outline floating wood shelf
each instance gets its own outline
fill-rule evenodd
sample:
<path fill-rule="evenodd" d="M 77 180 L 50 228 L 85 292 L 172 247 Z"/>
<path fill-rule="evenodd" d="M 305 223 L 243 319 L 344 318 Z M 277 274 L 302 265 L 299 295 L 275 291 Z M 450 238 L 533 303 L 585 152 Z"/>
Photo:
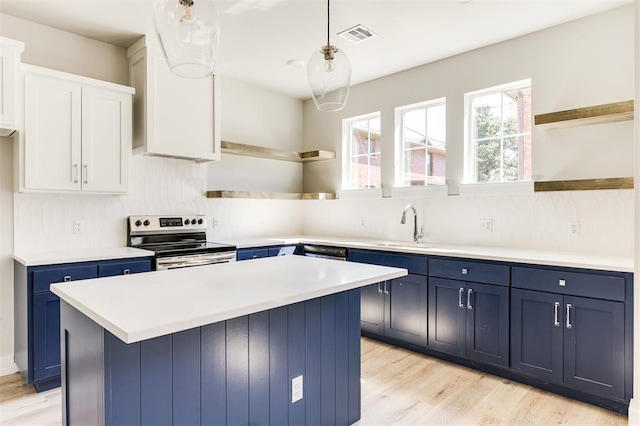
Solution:
<path fill-rule="evenodd" d="M 574 127 L 589 125 L 600 124 L 631 120 L 634 120 L 634 100 L 606 104 L 536 115 L 534 119 L 535 125 L 541 125 L 548 129 Z"/>
<path fill-rule="evenodd" d="M 336 193 L 286 193 L 266 192 L 244 191 L 222 190 L 217 190 L 215 191 L 208 191 L 206 194 L 207 198 L 247 199 L 275 199 L 298 200 L 336 200 Z"/>
<path fill-rule="evenodd" d="M 618 189 L 630 189 L 634 187 L 634 177 L 627 177 L 625 178 L 607 178 L 597 179 L 575 180 L 548 181 L 534 182 L 534 192 L 553 191 L 584 190 Z"/>
<path fill-rule="evenodd" d="M 307 162 L 333 159 L 337 158 L 335 152 L 318 150 L 303 152 L 290 151 L 232 142 L 221 141 L 221 150 L 223 153 L 246 156 L 296 162 Z"/>

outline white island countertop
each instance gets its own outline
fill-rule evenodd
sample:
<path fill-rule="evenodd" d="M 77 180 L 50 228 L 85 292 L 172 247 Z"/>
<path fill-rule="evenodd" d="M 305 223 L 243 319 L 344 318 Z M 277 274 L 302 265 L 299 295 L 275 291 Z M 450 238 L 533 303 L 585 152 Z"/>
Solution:
<path fill-rule="evenodd" d="M 222 242 L 235 245 L 238 249 L 256 247 L 263 247 L 301 243 L 373 250 L 400 253 L 408 253 L 459 258 L 476 259 L 531 264 L 580 268 L 608 271 L 627 272 L 634 272 L 634 260 L 632 255 L 626 256 L 603 255 L 584 253 L 547 250 L 490 246 L 482 246 L 440 243 L 422 243 L 416 244 L 409 241 L 396 241 L 341 237 L 300 235 L 302 236 L 269 237 L 248 239 L 230 239 Z"/>
<path fill-rule="evenodd" d="M 131 343 L 307 300 L 407 275 L 407 270 L 403 269 L 298 256 L 283 256 L 252 260 L 248 262 L 237 262 L 78 281 L 51 285 L 51 291 L 72 306 L 126 343 Z"/>

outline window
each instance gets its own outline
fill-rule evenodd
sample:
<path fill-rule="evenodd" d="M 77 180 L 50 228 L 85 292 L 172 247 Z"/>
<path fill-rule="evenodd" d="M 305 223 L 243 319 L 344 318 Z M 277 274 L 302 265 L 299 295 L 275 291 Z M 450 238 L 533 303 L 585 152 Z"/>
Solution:
<path fill-rule="evenodd" d="M 396 187 L 403 187 L 434 185 L 445 185 L 446 144 L 446 104 L 444 99 L 440 99 L 396 109 L 396 125 L 398 129 L 398 133 L 396 145 L 399 158 L 398 165 L 396 169 Z"/>
<path fill-rule="evenodd" d="M 343 189 L 360 189 L 381 188 L 381 130 L 380 113 L 343 120 L 343 125 L 345 153 L 345 177 L 343 184 Z"/>
<path fill-rule="evenodd" d="M 466 168 L 465 181 L 474 183 L 491 182 L 525 181 L 531 179 L 531 86 L 530 79 L 472 93 L 466 95 L 467 118 L 471 121 L 467 123 Z"/>

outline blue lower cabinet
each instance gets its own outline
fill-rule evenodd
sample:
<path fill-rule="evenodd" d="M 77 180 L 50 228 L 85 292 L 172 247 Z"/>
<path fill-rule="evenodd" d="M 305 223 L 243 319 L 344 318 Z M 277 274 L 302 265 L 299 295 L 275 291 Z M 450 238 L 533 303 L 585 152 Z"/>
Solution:
<path fill-rule="evenodd" d="M 595 299 L 519 289 L 513 289 L 511 306 L 512 324 L 512 368 L 526 374 L 551 382 L 563 385 L 601 397 L 623 400 L 625 395 L 624 389 L 625 379 L 624 304 L 621 302 Z"/>
<path fill-rule="evenodd" d="M 269 249 L 265 248 L 263 249 L 238 249 L 236 255 L 237 261 L 248 260 L 252 259 L 268 257 L 269 255 Z"/>
<path fill-rule="evenodd" d="M 389 283 L 383 282 L 376 284 L 367 286 L 361 288 L 361 326 L 362 330 L 380 335 L 384 335 L 385 325 L 385 294 L 383 290 Z"/>
<path fill-rule="evenodd" d="M 14 331 L 14 344 L 15 362 L 28 383 L 34 385 L 37 391 L 46 390 L 60 385 L 61 364 L 60 331 L 60 299 L 49 290 L 50 285 L 54 283 L 83 280 L 105 276 L 151 271 L 151 258 L 93 262 L 27 267 L 17 262 L 14 263 L 14 308 L 15 312 Z"/>
<path fill-rule="evenodd" d="M 433 277 L 429 279 L 429 348 L 473 360 L 505 367 L 509 367 L 509 288 L 505 286 L 492 285 Z"/>

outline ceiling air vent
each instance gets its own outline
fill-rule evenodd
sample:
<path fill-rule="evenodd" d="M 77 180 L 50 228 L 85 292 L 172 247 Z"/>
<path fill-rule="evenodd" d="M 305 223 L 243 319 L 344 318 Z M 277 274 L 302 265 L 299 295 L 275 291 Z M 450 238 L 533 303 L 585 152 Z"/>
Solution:
<path fill-rule="evenodd" d="M 359 43 L 365 40 L 375 37 L 377 34 L 373 32 L 360 24 L 358 25 L 338 33 L 338 35 L 350 41 L 355 44 Z"/>

